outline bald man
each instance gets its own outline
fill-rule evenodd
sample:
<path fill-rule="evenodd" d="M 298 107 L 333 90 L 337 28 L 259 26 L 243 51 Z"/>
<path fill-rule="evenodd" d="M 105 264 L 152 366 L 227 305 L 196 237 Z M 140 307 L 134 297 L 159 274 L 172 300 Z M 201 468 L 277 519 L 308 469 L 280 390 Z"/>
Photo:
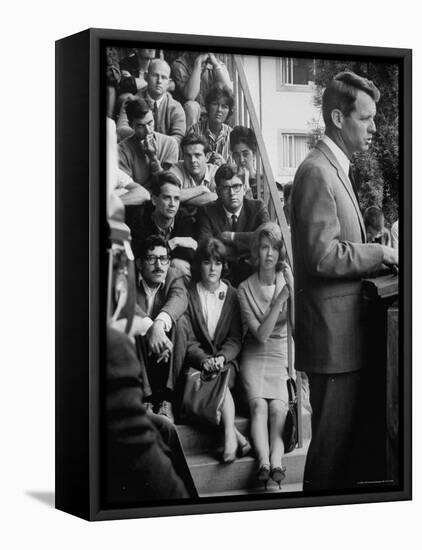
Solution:
<path fill-rule="evenodd" d="M 120 112 L 117 123 L 117 130 L 119 141 L 134 134 L 128 123 L 126 108 L 127 103 L 139 97 L 145 100 L 148 104 L 153 114 L 155 131 L 174 138 L 178 145 L 186 132 L 186 118 L 184 109 L 178 101 L 174 100 L 172 96 L 168 91 L 170 83 L 170 67 L 166 61 L 158 59 L 153 59 L 150 63 L 146 74 L 147 88 L 138 91 L 136 95 L 128 94 L 123 98 Z"/>
<path fill-rule="evenodd" d="M 168 91 L 170 80 L 170 67 L 165 60 L 155 59 L 150 62 L 146 78 L 147 82 L 147 88 L 138 94 L 149 103 L 154 116 L 155 126 L 156 131 L 172 137 L 179 143 L 186 132 L 186 119 L 184 110 L 180 103 L 172 98 L 171 94 Z"/>

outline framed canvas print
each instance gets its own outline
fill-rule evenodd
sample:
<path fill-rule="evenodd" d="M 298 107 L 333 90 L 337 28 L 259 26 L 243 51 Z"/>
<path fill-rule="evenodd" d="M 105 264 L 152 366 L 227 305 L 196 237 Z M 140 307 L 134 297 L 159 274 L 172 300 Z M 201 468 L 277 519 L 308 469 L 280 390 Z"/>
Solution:
<path fill-rule="evenodd" d="M 92 29 L 56 42 L 56 220 L 57 224 L 56 445 L 56 508 L 90 520 L 207 513 L 411 499 L 411 50 Z"/>

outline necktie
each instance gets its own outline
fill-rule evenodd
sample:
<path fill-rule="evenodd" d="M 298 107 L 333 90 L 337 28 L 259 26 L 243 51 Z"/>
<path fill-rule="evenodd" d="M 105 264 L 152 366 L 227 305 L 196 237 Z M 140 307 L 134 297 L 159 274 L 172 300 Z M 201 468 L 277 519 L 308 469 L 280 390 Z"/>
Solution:
<path fill-rule="evenodd" d="M 231 218 L 232 222 L 231 227 L 232 232 L 235 232 L 237 227 L 237 216 L 234 214 L 232 214 Z"/>

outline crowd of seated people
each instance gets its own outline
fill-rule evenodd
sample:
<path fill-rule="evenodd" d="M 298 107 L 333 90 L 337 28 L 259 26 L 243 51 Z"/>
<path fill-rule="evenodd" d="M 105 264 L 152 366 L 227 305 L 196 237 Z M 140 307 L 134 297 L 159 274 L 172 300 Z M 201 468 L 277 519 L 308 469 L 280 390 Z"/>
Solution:
<path fill-rule="evenodd" d="M 147 414 L 156 414 L 170 422 L 209 421 L 209 412 L 186 401 L 187 375 L 192 370 L 200 373 L 202 382 L 224 376 L 227 381 L 222 400 L 212 403 L 224 438 L 221 462 L 229 463 L 253 450 L 257 461 L 256 476 L 266 485 L 270 478 L 279 486 L 285 477 L 282 432 L 288 409 L 287 385 L 288 361 L 287 323 L 293 323 L 293 274 L 287 263 L 281 230 L 270 218 L 266 205 L 254 195 L 257 184 L 255 161 L 257 142 L 253 129 L 242 126 L 231 127 L 234 102 L 229 73 L 224 63 L 213 53 L 183 52 L 170 56 L 170 52 L 131 49 L 119 60 L 116 50 L 107 53 L 107 116 L 114 121 L 118 151 L 118 185 L 125 208 L 125 220 L 131 231 L 131 242 L 136 264 L 136 308 L 131 330 L 142 376 L 144 406 Z M 251 418 L 251 442 L 235 428 L 235 409 L 243 406 Z M 369 238 L 384 238 L 378 213 L 370 211 L 366 216 Z M 288 220 L 288 193 L 291 187 L 286 185 L 286 212 Z"/>
<path fill-rule="evenodd" d="M 252 190 L 256 185 L 255 157 L 257 144 L 253 129 L 231 125 L 234 102 L 229 74 L 225 65 L 215 54 L 182 53 L 172 60 L 151 50 L 126 51 L 116 66 L 116 55 L 111 55 L 109 87 L 115 87 L 114 93 L 109 92 L 108 116 L 115 122 L 118 157 L 118 171 L 125 207 L 125 220 L 131 231 L 131 243 L 136 265 L 136 306 L 130 334 L 135 343 L 142 383 L 143 402 L 146 413 L 159 416 L 170 422 L 210 422 L 209 406 L 194 406 L 186 392 L 188 372 L 193 369 L 205 380 L 224 380 L 219 402 L 210 402 L 224 439 L 220 460 L 224 463 L 230 463 L 254 450 L 257 461 L 257 477 L 266 483 L 270 477 L 279 485 L 284 477 L 282 429 L 288 408 L 285 386 L 287 375 L 287 302 L 293 299 L 293 279 L 285 261 L 283 241 L 278 225 L 271 223 L 266 205 L 254 197 Z M 251 415 L 251 442 L 235 427 L 235 410 L 239 407 Z"/>

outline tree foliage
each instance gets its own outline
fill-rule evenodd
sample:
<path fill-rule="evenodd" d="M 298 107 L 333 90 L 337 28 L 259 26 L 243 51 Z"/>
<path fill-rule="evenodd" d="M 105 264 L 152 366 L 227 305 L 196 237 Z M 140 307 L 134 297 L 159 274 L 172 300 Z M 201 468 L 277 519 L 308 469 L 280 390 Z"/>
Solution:
<path fill-rule="evenodd" d="M 373 81 L 382 94 L 377 106 L 377 113 L 375 121 L 377 128 L 372 147 L 369 152 L 361 153 L 355 155 L 354 163 L 356 178 L 359 189 L 361 206 L 363 210 L 372 204 L 382 208 L 387 221 L 391 223 L 396 220 L 398 215 L 399 179 L 399 74 L 398 65 L 386 63 L 375 63 L 359 61 L 315 60 L 315 90 L 314 103 L 317 107 L 321 106 L 322 94 L 326 84 L 338 73 L 345 70 L 350 70 Z M 321 132 L 321 122 L 314 127 L 312 133 L 314 137 Z"/>

